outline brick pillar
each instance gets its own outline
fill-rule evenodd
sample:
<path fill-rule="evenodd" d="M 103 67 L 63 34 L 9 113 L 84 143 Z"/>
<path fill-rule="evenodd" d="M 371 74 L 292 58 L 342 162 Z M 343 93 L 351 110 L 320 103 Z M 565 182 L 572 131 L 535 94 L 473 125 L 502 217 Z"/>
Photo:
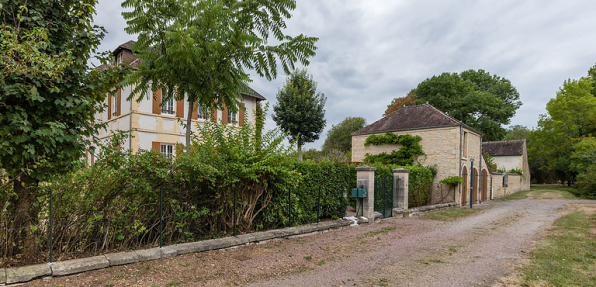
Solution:
<path fill-rule="evenodd" d="M 357 188 L 362 188 L 366 189 L 368 194 L 366 198 L 356 200 L 357 204 L 356 208 L 363 211 L 361 214 L 368 219 L 370 223 L 374 222 L 374 180 L 376 168 L 368 166 L 361 166 L 355 168 L 357 175 Z"/>
<path fill-rule="evenodd" d="M 403 168 L 393 169 L 394 180 L 393 189 L 393 208 L 397 208 L 405 210 L 408 210 L 408 190 L 409 174 L 410 170 Z"/>

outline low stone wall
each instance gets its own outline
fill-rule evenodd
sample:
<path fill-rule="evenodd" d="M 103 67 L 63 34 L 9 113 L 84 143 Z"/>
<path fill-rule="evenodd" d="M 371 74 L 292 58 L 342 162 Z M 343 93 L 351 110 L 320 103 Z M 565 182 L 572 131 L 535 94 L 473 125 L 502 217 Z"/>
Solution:
<path fill-rule="evenodd" d="M 508 173 L 508 186 L 503 186 L 503 178 L 504 174 L 500 173 L 493 173 L 492 176 L 493 198 L 495 199 L 500 198 L 505 196 L 522 190 L 523 184 L 523 178 L 521 175 Z"/>
<path fill-rule="evenodd" d="M 332 221 L 274 230 L 240 235 L 235 237 L 228 237 L 203 241 L 179 244 L 168 246 L 161 248 L 155 248 L 125 252 L 108 254 L 92 257 L 56 262 L 52 264 L 42 264 L 13 268 L 0 269 L 0 284 L 10 284 L 26 282 L 40 277 L 53 276 L 63 276 L 110 267 L 171 257 L 184 254 L 198 252 L 229 248 L 254 243 L 258 243 L 280 238 L 289 238 L 303 236 L 311 234 L 322 233 L 333 230 L 338 230 L 346 228 L 354 223 L 349 220 L 337 220 Z"/>
<path fill-rule="evenodd" d="M 458 191 L 457 186 L 454 188 L 449 185 L 435 182 L 434 181 L 431 195 L 431 199 L 429 205 L 433 205 L 447 203 L 455 202 L 456 200 L 455 193 Z"/>

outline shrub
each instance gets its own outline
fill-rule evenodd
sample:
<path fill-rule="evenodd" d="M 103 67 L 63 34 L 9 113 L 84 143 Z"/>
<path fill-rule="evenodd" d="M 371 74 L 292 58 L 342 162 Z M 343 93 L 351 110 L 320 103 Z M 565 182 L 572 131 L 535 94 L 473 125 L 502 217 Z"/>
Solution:
<path fill-rule="evenodd" d="M 396 135 L 391 133 L 387 133 L 383 135 L 372 135 L 367 138 L 365 142 L 365 146 L 371 145 L 394 144 L 400 144 L 401 146 L 399 150 L 395 150 L 388 154 L 384 152 L 376 155 L 366 154 L 365 159 L 366 162 L 387 164 L 411 165 L 416 161 L 417 157 L 424 154 L 422 147 L 419 143 L 421 140 L 421 136 L 403 135 Z"/>
<path fill-rule="evenodd" d="M 579 195 L 589 198 L 596 198 L 596 164 L 592 164 L 585 172 L 579 174 L 577 177 L 577 182 L 576 182 L 578 189 Z"/>

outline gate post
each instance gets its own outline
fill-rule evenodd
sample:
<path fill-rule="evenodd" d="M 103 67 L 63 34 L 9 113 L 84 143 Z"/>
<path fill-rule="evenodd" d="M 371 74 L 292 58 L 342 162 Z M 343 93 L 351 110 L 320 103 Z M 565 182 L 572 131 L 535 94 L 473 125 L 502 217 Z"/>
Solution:
<path fill-rule="evenodd" d="M 374 190 L 375 174 L 376 168 L 368 166 L 361 166 L 355 168 L 357 175 L 357 188 L 363 188 L 367 189 L 367 197 L 360 200 L 356 200 L 357 203 L 356 210 L 362 210 L 363 216 L 367 218 L 370 223 L 374 222 Z"/>
<path fill-rule="evenodd" d="M 410 170 L 403 168 L 393 169 L 394 182 L 393 187 L 393 208 L 396 208 L 404 210 L 408 210 L 408 188 L 409 174 Z"/>

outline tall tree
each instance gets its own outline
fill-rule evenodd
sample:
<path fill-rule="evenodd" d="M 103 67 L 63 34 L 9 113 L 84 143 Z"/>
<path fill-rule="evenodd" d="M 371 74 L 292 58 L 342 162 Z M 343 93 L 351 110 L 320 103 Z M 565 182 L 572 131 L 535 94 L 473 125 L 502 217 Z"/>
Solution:
<path fill-rule="evenodd" d="M 137 58 L 142 60 L 135 72 L 127 79 L 126 83 L 135 86 L 133 96 L 136 92 L 140 98 L 150 96 L 150 91 L 163 90 L 165 99 L 174 97 L 178 100 L 187 100 L 192 109 L 188 109 L 186 128 L 186 149 L 190 149 L 191 115 L 198 105 L 220 110 L 225 106 L 232 111 L 237 111 L 241 107 L 238 97 L 242 92 L 248 92 L 249 70 L 255 70 L 257 74 L 270 80 L 276 77 L 279 62 L 287 75 L 293 70 L 296 61 L 308 66 L 308 58 L 315 56 L 317 38 L 300 35 L 293 37 L 285 34 L 286 22 L 291 16 L 290 12 L 296 8 L 296 0 L 214 0 L 210 1 L 194 0 L 167 0 L 163 1 L 143 0 L 125 0 L 121 5 L 133 11 L 121 13 L 129 25 L 124 29 L 129 33 L 140 33 L 139 39 L 133 46 Z"/>
<path fill-rule="evenodd" d="M 277 103 L 274 107 L 273 119 L 280 128 L 285 132 L 289 134 L 291 140 L 296 141 L 300 160 L 302 160 L 302 147 L 304 143 L 312 142 L 318 139 L 326 124 L 324 107 L 326 100 L 324 94 L 316 92 L 317 85 L 312 76 L 307 74 L 307 70 L 295 70 L 287 79 L 282 89 L 277 92 Z"/>
<path fill-rule="evenodd" d="M 327 133 L 327 138 L 326 138 L 322 148 L 323 152 L 327 153 L 333 150 L 337 150 L 343 152 L 350 151 L 352 148 L 352 141 L 351 134 L 356 131 L 360 130 L 366 126 L 366 120 L 361 117 L 348 117 L 337 125 L 333 125 Z"/>
<path fill-rule="evenodd" d="M 516 125 L 509 127 L 506 131 L 506 133 L 502 140 L 518 140 L 525 139 L 527 140 L 529 135 L 530 131 L 531 130 L 526 127 L 521 125 Z"/>
<path fill-rule="evenodd" d="M 104 71 L 90 69 L 87 65 L 89 59 L 96 51 L 104 34 L 103 28 L 92 25 L 97 0 L 2 0 L 0 4 L 0 72 L 0 166 L 5 169 L 14 187 L 10 194 L 0 194 L 8 203 L 5 207 L 12 220 L 9 224 L 9 247 L 4 256 L 11 256 L 22 252 L 25 258 L 32 256 L 36 251 L 36 238 L 29 228 L 38 220 L 39 205 L 35 204 L 39 194 L 38 183 L 56 174 L 72 169 L 78 162 L 100 126 L 94 124 L 94 113 L 102 108 L 100 104 L 104 99 L 109 87 L 119 78 L 119 69 Z"/>
<path fill-rule="evenodd" d="M 389 105 L 388 106 L 383 116 L 386 116 L 396 111 L 397 111 L 406 106 L 411 106 L 416 104 L 417 102 L 417 96 L 411 93 L 408 93 L 405 97 L 395 98 L 393 99 L 391 104 Z"/>
<path fill-rule="evenodd" d="M 470 70 L 459 73 L 446 73 L 427 79 L 410 92 L 415 94 L 418 99 L 418 104 L 427 102 L 444 112 L 483 133 L 486 141 L 500 140 L 506 133 L 504 125 L 509 124 L 516 111 L 523 104 L 519 100 L 519 93 L 511 84 L 509 80 L 489 73 L 483 70 Z"/>

